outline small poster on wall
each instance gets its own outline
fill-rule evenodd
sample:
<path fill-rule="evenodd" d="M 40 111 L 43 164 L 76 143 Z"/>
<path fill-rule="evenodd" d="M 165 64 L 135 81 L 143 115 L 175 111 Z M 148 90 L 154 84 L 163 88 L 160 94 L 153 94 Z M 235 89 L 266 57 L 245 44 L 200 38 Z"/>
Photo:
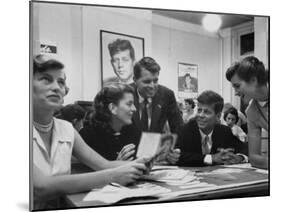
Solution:
<path fill-rule="evenodd" d="M 198 94 L 198 65 L 194 64 L 182 63 L 178 63 L 178 96 L 180 99 L 189 98 L 196 98 Z"/>

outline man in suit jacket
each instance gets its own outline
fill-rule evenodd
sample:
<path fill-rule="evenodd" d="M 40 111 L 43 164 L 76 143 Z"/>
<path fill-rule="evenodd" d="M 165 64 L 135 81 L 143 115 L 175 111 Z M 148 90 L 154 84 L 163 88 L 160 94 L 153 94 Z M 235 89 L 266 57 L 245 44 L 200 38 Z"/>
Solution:
<path fill-rule="evenodd" d="M 232 133 L 230 128 L 224 125 L 218 124 L 223 106 L 223 98 L 218 94 L 212 91 L 206 91 L 198 96 L 198 109 L 196 117 L 184 125 L 179 135 L 177 146 L 181 149 L 181 155 L 178 162 L 178 165 L 185 166 L 198 166 L 224 164 L 232 164 L 244 162 L 247 162 L 247 156 L 245 155 L 247 151 L 247 147 L 236 138 Z"/>
<path fill-rule="evenodd" d="M 134 65 L 134 83 L 130 85 L 133 86 L 135 90 L 134 97 L 134 102 L 136 109 L 136 111 L 133 116 L 133 123 L 142 133 L 143 131 L 150 132 L 163 133 L 167 122 L 168 122 L 171 133 L 178 133 L 183 124 L 183 120 L 176 101 L 175 96 L 173 91 L 166 87 L 158 84 L 158 79 L 160 70 L 160 66 L 158 64 L 153 58 L 149 57 L 144 57 Z M 174 163 L 178 160 L 180 152 L 179 149 L 172 151 L 168 156 L 167 159 L 169 163 Z"/>
<path fill-rule="evenodd" d="M 137 111 L 133 116 L 133 121 L 136 126 L 142 131 L 147 131 L 152 132 L 163 133 L 164 127 L 167 121 L 172 133 L 177 133 L 183 124 L 183 120 L 176 101 L 175 96 L 173 91 L 166 87 L 158 84 L 158 80 L 160 69 L 160 67 L 153 58 L 145 57 L 135 64 L 134 69 L 134 83 L 130 85 L 133 86 L 135 90 L 134 99 L 134 103 Z M 143 125 L 143 120 L 142 113 L 145 106 L 147 109 L 147 119 L 148 123 Z M 143 104 L 147 101 L 146 105 Z"/>

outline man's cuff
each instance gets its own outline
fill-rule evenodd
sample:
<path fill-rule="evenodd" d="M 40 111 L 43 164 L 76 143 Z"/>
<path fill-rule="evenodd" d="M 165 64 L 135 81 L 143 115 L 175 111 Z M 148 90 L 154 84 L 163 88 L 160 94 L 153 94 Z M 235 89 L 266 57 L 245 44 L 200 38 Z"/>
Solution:
<path fill-rule="evenodd" d="M 249 157 L 245 155 L 240 153 L 235 154 L 244 158 L 243 159 L 241 163 L 248 163 L 249 162 L 248 158 Z"/>
<path fill-rule="evenodd" d="M 205 155 L 203 162 L 204 160 L 204 164 L 208 165 L 212 165 L 212 158 L 211 154 L 206 154 L 208 155 Z"/>

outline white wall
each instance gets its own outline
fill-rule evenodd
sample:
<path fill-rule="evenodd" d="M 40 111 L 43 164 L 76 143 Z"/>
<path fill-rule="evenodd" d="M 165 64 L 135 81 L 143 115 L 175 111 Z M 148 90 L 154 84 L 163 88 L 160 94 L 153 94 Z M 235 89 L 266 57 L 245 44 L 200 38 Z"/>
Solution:
<path fill-rule="evenodd" d="M 199 93 L 207 89 L 213 90 L 221 94 L 220 83 L 221 74 L 220 53 L 221 55 L 220 41 L 218 37 L 213 35 L 209 35 L 205 32 L 199 33 L 203 30 L 190 25 L 184 25 L 180 28 L 174 24 L 169 26 L 158 25 L 154 22 L 152 30 L 152 42 L 153 56 L 159 63 L 161 67 L 161 71 L 159 79 L 161 84 L 165 85 L 173 90 L 177 97 L 178 85 L 178 68 L 177 66 L 178 62 L 196 64 L 198 65 L 198 85 Z"/>
<path fill-rule="evenodd" d="M 267 69 L 268 67 L 268 23 L 268 18 L 264 17 L 255 17 L 254 20 L 255 38 L 255 53 L 254 51 L 255 56 L 259 58 L 264 64 Z"/>
<path fill-rule="evenodd" d="M 81 43 L 82 39 L 81 22 L 81 7 L 77 6 L 53 4 L 39 3 L 34 3 L 34 9 L 36 12 L 34 15 L 34 21 L 35 23 L 33 37 L 34 35 L 34 54 L 39 53 L 39 44 L 42 43 L 49 44 L 53 44 L 57 46 L 57 55 L 51 55 L 61 61 L 65 64 L 65 70 L 67 77 L 67 84 L 70 88 L 70 93 L 65 98 L 65 102 L 69 103 L 81 98 L 82 94 L 81 83 L 82 85 L 82 79 L 81 70 L 82 66 Z"/>
<path fill-rule="evenodd" d="M 65 64 L 65 71 L 67 75 L 67 83 L 70 88 L 70 92 L 65 99 L 65 104 L 72 103 L 78 100 L 83 100 L 92 101 L 94 97 L 101 87 L 100 44 L 100 30 L 105 30 L 143 37 L 145 41 L 145 53 L 151 56 L 151 12 L 143 10 L 133 10 L 109 8 L 100 8 L 87 6 L 50 4 L 42 3 L 34 3 L 34 31 L 33 35 L 34 39 L 34 54 L 39 53 L 39 43 L 42 42 L 56 45 L 58 49 L 58 54 L 54 56 Z"/>

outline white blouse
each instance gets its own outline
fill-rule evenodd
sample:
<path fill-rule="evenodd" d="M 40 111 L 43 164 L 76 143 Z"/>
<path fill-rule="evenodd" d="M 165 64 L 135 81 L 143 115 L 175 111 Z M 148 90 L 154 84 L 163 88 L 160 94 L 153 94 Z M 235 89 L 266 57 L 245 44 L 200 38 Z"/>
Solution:
<path fill-rule="evenodd" d="M 57 175 L 70 174 L 71 170 L 71 158 L 74 141 L 74 129 L 71 123 L 66 121 L 54 118 L 54 124 L 53 128 L 51 148 L 51 152 L 50 157 L 42 139 L 40 135 L 37 130 L 33 126 L 33 164 L 42 171 L 45 175 L 50 176 Z"/>

